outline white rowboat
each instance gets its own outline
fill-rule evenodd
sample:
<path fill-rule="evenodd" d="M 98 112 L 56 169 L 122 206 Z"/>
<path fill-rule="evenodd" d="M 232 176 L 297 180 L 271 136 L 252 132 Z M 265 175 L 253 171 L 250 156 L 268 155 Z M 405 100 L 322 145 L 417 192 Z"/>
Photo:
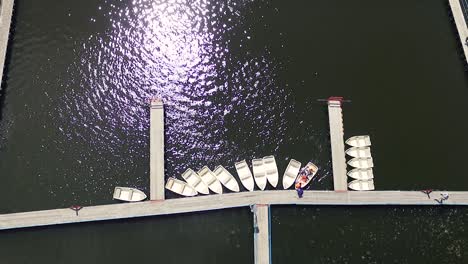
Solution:
<path fill-rule="evenodd" d="M 302 177 L 302 171 L 300 171 L 300 173 L 297 177 L 295 182 L 298 183 L 298 181 L 301 185 L 301 188 L 303 188 L 309 184 L 312 179 L 316 174 L 318 170 L 318 167 L 314 164 L 311 162 L 310 162 L 302 169 L 307 169 L 312 172 L 306 174 L 307 178 L 304 180 Z"/>
<path fill-rule="evenodd" d="M 115 199 L 123 201 L 134 202 L 141 201 L 147 198 L 146 194 L 139 190 L 134 188 L 124 187 L 115 187 L 113 195 L 113 199 Z"/>
<path fill-rule="evenodd" d="M 359 158 L 370 158 L 371 156 L 371 154 L 370 147 L 352 147 L 346 150 L 346 154 L 352 157 Z"/>
<path fill-rule="evenodd" d="M 363 169 L 356 168 L 349 171 L 348 171 L 347 175 L 352 178 L 359 180 L 369 180 L 374 178 L 372 168 L 364 169 Z"/>
<path fill-rule="evenodd" d="M 167 189 L 178 194 L 185 196 L 194 196 L 198 194 L 196 190 L 185 182 L 172 177 L 169 177 L 167 181 L 165 187 Z"/>
<path fill-rule="evenodd" d="M 206 166 L 205 166 L 197 172 L 197 173 L 205 184 L 208 185 L 209 189 L 218 194 L 222 194 L 223 191 L 221 183 L 217 178 L 215 174 Z"/>
<path fill-rule="evenodd" d="M 235 165 L 236 170 L 240 180 L 243 185 L 247 190 L 252 191 L 254 190 L 254 180 L 251 172 L 245 160 L 241 160 L 243 161 L 236 162 Z"/>
<path fill-rule="evenodd" d="M 298 174 L 301 166 L 301 163 L 293 159 L 291 159 L 287 167 L 283 176 L 283 181 L 282 179 L 284 189 L 287 189 L 293 185 Z"/>
<path fill-rule="evenodd" d="M 224 167 L 220 165 L 215 168 L 214 173 L 218 179 L 225 187 L 234 192 L 239 192 L 239 186 L 237 182 L 230 172 L 228 172 Z"/>
<path fill-rule="evenodd" d="M 349 188 L 358 191 L 368 191 L 373 190 L 375 189 L 373 180 L 362 181 L 360 180 L 352 180 L 348 185 Z"/>
<path fill-rule="evenodd" d="M 347 141 L 346 139 L 346 144 L 353 147 L 364 147 L 371 146 L 370 136 L 368 135 L 364 135 L 362 136 L 356 136 L 350 137 Z"/>
<path fill-rule="evenodd" d="M 187 184 L 191 186 L 199 193 L 205 194 L 209 194 L 209 190 L 208 185 L 203 182 L 200 176 L 195 172 L 191 169 L 189 168 L 182 174 L 182 178 L 186 179 Z"/>
<path fill-rule="evenodd" d="M 364 169 L 371 168 L 374 166 L 373 163 L 373 159 L 371 158 L 354 158 L 350 160 L 346 163 L 353 167 L 358 168 Z"/>
<path fill-rule="evenodd" d="M 253 173 L 255 181 L 258 187 L 262 190 L 264 190 L 266 186 L 267 180 L 266 174 L 265 172 L 265 168 L 263 163 L 263 159 L 253 159 L 252 161 Z"/>
<path fill-rule="evenodd" d="M 272 186 L 276 188 L 278 181 L 279 178 L 278 171 L 276 163 L 274 156 L 267 156 L 263 158 L 263 165 L 265 169 L 266 177 L 268 181 Z"/>

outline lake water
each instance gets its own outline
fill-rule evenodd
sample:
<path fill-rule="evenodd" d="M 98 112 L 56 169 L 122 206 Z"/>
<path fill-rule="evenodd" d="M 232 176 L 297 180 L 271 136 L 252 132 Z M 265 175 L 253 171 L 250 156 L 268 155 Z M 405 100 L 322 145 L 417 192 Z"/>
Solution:
<path fill-rule="evenodd" d="M 223 165 L 234 173 L 233 162 L 274 154 L 281 173 L 291 157 L 304 162 L 311 160 L 320 166 L 320 172 L 311 189 L 333 189 L 326 105 L 316 100 L 339 94 L 352 101 L 343 107 L 345 137 L 361 134 L 371 134 L 376 189 L 381 190 L 406 190 L 435 189 L 468 190 L 468 179 L 463 165 L 468 131 L 467 111 L 462 100 L 468 96 L 468 77 L 447 2 L 422 0 L 377 2 L 369 0 L 359 1 L 186 1 L 51 1 L 17 0 L 2 98 L 0 128 L 0 181 L 5 188 L 0 194 L 0 213 L 67 207 L 73 204 L 90 205 L 111 203 L 112 187 L 119 185 L 136 187 L 149 193 L 149 96 L 164 98 L 166 114 L 166 176 L 177 176 L 187 168 Z M 272 207 L 273 263 L 300 261 L 315 263 L 410 263 L 420 262 L 463 263 L 468 260 L 467 232 L 462 224 L 468 220 L 468 212 L 465 208 L 410 207 Z M 10 231 L 0 233 L 0 254 L 6 263 L 81 263 L 85 262 L 120 263 L 136 260 L 147 262 L 158 258 L 163 263 L 251 263 L 253 258 L 252 218 L 248 208 L 205 213 Z"/>

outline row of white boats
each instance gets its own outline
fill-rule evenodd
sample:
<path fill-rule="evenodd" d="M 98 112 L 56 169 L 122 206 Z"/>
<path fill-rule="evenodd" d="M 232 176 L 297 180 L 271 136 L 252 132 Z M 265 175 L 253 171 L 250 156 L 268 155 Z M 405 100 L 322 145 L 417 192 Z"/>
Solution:
<path fill-rule="evenodd" d="M 347 162 L 347 164 L 355 168 L 347 172 L 347 175 L 355 180 L 348 183 L 348 187 L 353 190 L 366 191 L 374 190 L 375 188 L 373 178 L 373 160 L 371 154 L 370 148 L 371 144 L 370 138 L 367 134 L 363 136 L 356 136 L 349 138 L 345 143 L 351 147 L 345 151 L 348 156 L 354 157 Z"/>
<path fill-rule="evenodd" d="M 223 193 L 222 184 L 231 191 L 236 192 L 240 192 L 240 187 L 234 176 L 224 167 L 221 165 L 216 167 L 212 172 L 206 165 L 197 172 L 189 168 L 182 175 L 184 181 L 171 177 L 167 180 L 165 187 L 171 191 L 184 196 L 193 196 L 199 194 L 209 194 L 210 190 L 215 193 L 219 194 Z M 274 156 L 268 156 L 261 158 L 252 160 L 252 172 L 245 160 L 240 161 L 235 163 L 235 167 L 241 184 L 249 191 L 253 191 L 256 185 L 260 190 L 264 190 L 268 183 L 273 187 L 277 187 L 279 180 L 279 176 L 275 158 Z M 301 163 L 292 159 L 288 165 L 283 178 L 283 188 L 286 189 L 293 185 L 296 179 L 300 169 Z"/>
<path fill-rule="evenodd" d="M 240 192 L 240 187 L 238 182 L 235 178 L 226 168 L 220 165 L 216 167 L 212 172 L 206 165 L 196 172 L 190 168 L 185 171 L 181 176 L 185 181 L 180 180 L 173 177 L 168 178 L 165 188 L 175 193 L 185 196 L 194 196 L 198 194 L 208 194 L 211 192 L 219 194 L 223 193 L 223 186 L 233 192 Z M 374 190 L 373 173 L 373 163 L 370 151 L 371 142 L 369 136 L 356 136 L 348 139 L 345 143 L 352 147 L 346 150 L 346 154 L 353 158 L 346 163 L 355 168 L 347 172 L 348 176 L 355 179 L 348 184 L 349 188 L 354 190 L 363 191 Z M 240 161 L 235 163 L 235 168 L 241 183 L 248 191 L 253 191 L 256 185 L 260 190 L 264 190 L 268 183 L 276 189 L 279 181 L 279 176 L 276 161 L 274 156 L 267 156 L 262 158 L 252 160 L 252 172 L 245 160 Z M 113 197 L 114 199 L 133 202 L 137 201 L 141 201 L 147 198 L 146 194 L 139 190 L 134 188 L 124 187 L 115 187 Z M 283 189 L 288 189 L 297 181 L 299 181 L 299 173 L 301 169 L 301 162 L 291 159 L 282 177 L 282 185 Z M 317 166 L 310 162 L 305 167 L 313 169 L 314 173 L 309 176 L 305 184 L 301 183 L 302 188 L 310 182 L 318 170 Z"/>

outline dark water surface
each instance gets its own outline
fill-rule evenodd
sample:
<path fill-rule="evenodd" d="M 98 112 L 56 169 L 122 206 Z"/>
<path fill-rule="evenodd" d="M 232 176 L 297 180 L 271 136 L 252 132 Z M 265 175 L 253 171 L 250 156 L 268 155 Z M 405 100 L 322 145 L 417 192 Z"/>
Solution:
<path fill-rule="evenodd" d="M 419 190 L 427 188 L 457 190 L 468 190 L 464 161 L 468 130 L 467 111 L 462 100 L 468 97 L 468 80 L 447 5 L 445 0 L 347 1 L 116 1 L 51 1 L 17 0 L 11 46 L 5 79 L 0 126 L 0 181 L 5 188 L 0 193 L 0 213 L 66 207 L 72 204 L 109 204 L 113 187 L 117 185 L 137 187 L 149 193 L 149 120 L 148 97 L 161 96 L 166 105 L 166 176 L 177 176 L 188 167 L 196 169 L 223 164 L 232 172 L 234 161 L 275 154 L 281 173 L 291 157 L 304 162 L 312 160 L 320 166 L 321 172 L 312 189 L 332 189 L 327 108 L 316 100 L 340 94 L 353 101 L 344 107 L 345 135 L 371 134 L 377 189 Z M 273 263 L 304 260 L 307 255 L 312 263 L 394 263 L 415 263 L 419 254 L 426 261 L 431 256 L 443 263 L 467 262 L 466 209 L 357 207 L 273 207 Z M 97 260 L 102 263 L 127 263 L 132 255 L 145 263 L 157 255 L 164 255 L 160 263 L 187 263 L 192 255 L 195 263 L 248 263 L 253 257 L 251 218 L 247 208 L 208 213 L 4 232 L 0 235 L 0 251 L 5 263 L 30 263 L 29 259 L 37 259 L 36 263 L 70 263 Z M 177 253 L 177 246 L 187 250 L 184 254 Z M 26 253 L 24 247 L 36 249 Z M 126 246 L 131 253 L 122 253 Z"/>

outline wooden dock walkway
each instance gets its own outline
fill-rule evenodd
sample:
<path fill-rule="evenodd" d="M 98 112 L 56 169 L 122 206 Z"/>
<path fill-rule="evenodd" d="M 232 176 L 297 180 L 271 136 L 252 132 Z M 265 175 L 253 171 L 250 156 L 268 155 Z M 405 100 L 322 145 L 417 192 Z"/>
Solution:
<path fill-rule="evenodd" d="M 303 199 L 298 199 L 295 190 L 273 190 L 269 191 L 260 191 L 233 193 L 228 193 L 220 195 L 210 195 L 195 197 L 133 203 L 124 203 L 85 207 L 79 211 L 78 217 L 70 208 L 7 214 L 0 215 L 0 230 L 40 226 L 118 219 L 194 212 L 248 206 L 255 204 L 280 205 L 398 205 L 439 205 L 433 198 L 440 198 L 440 192 L 433 192 L 430 200 L 424 193 L 417 191 L 376 191 L 364 192 L 350 191 L 346 192 L 324 191 L 305 191 Z M 468 205 L 468 192 L 449 192 L 450 198 L 442 205 Z"/>
<path fill-rule="evenodd" d="M 330 128 L 330 137 L 332 157 L 333 181 L 335 191 L 348 191 L 346 169 L 347 168 L 345 154 L 343 123 L 341 104 L 340 98 L 336 100 L 331 97 L 328 101 L 329 124 Z"/>
<path fill-rule="evenodd" d="M 468 27 L 464 18 L 464 17 L 461 5 L 459 0 L 449 0 L 449 4 L 451 9 L 456 26 L 464 53 L 467 64 L 468 62 L 468 46 L 466 42 L 466 41 L 468 37 Z"/>
<path fill-rule="evenodd" d="M 13 12 L 14 0 L 1 0 L 0 3 L 0 70 L 1 68 L 0 75 L 0 83 L 3 79 L 3 73 L 6 57 L 7 48 L 8 44 L 10 29 L 12 17 Z M 3 89 L 0 87 L 0 91 Z"/>
<path fill-rule="evenodd" d="M 270 206 L 263 204 L 257 204 L 252 206 L 252 210 L 254 219 L 254 264 L 271 264 L 271 227 Z"/>
<path fill-rule="evenodd" d="M 164 163 L 164 107 L 162 101 L 153 99 L 150 105 L 150 200 L 165 200 L 165 194 Z"/>

